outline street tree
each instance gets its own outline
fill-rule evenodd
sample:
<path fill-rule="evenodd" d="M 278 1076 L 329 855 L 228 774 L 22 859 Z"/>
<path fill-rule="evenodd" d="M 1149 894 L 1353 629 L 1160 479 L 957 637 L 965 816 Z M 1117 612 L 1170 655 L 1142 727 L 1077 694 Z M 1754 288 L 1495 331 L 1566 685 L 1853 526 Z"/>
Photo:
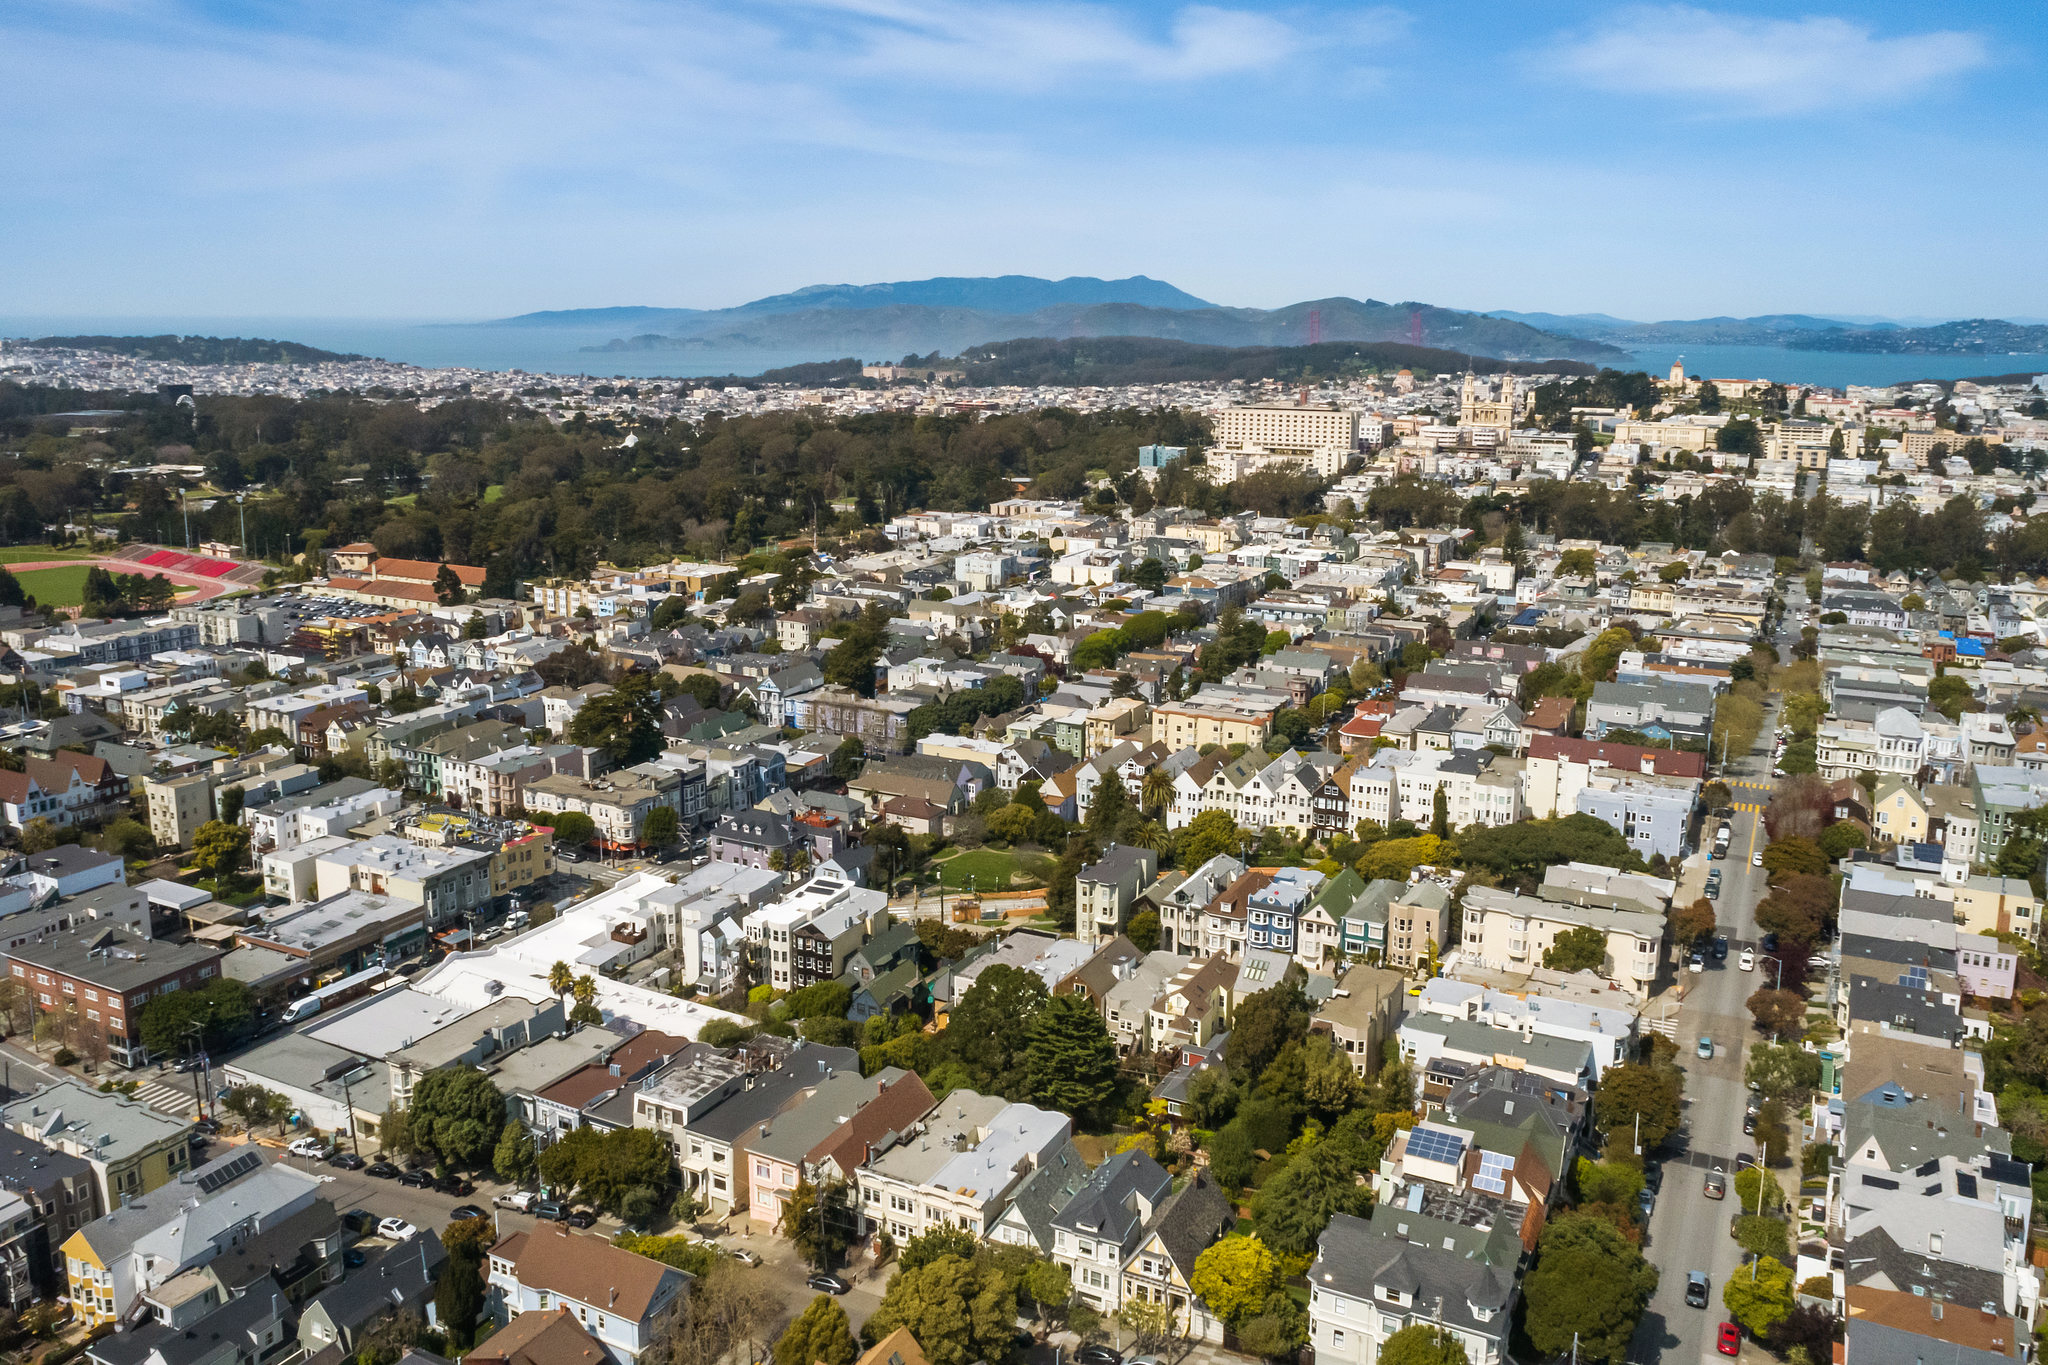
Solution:
<path fill-rule="evenodd" d="M 1752 1335 L 1764 1336 L 1791 1314 L 1795 1302 L 1792 1270 L 1775 1257 L 1763 1256 L 1754 1259 L 1749 1267 L 1739 1269 L 1724 1282 L 1723 1301 L 1732 1318 Z"/>
<path fill-rule="evenodd" d="M 1612 1142 L 1622 1134 L 1639 1135 L 1645 1151 L 1656 1148 L 1678 1126 L 1680 1119 L 1680 1077 L 1674 1068 L 1644 1063 L 1628 1063 L 1605 1071 L 1595 1097 L 1595 1124 Z"/>
<path fill-rule="evenodd" d="M 1525 1328 L 1534 1346 L 1552 1358 L 1576 1348 L 1583 1359 L 1625 1362 L 1634 1328 L 1658 1283 L 1658 1272 L 1611 1222 L 1589 1213 L 1569 1214 L 1547 1225 L 1539 1242 L 1537 1263 L 1524 1282 Z"/>
<path fill-rule="evenodd" d="M 914 1270 L 900 1272 L 892 1278 L 877 1309 L 863 1328 L 863 1339 L 874 1343 L 899 1327 L 908 1328 L 932 1365 L 969 1365 L 973 1362 L 1007 1360 L 1011 1347 L 1019 1293 L 1017 1279 L 999 1266 L 993 1252 L 983 1250 L 970 1259 L 948 1255 Z"/>
<path fill-rule="evenodd" d="M 789 1325 L 776 1342 L 773 1355 L 774 1365 L 853 1365 L 859 1354 L 847 1316 L 837 1301 L 829 1295 L 819 1294 Z"/>
<path fill-rule="evenodd" d="M 1746 1005 L 1753 1016 L 1758 1027 L 1775 1036 L 1799 1033 L 1803 1027 L 1807 1005 L 1805 996 L 1797 991 L 1766 988 L 1757 991 L 1748 998 Z"/>
<path fill-rule="evenodd" d="M 414 1140 L 421 1149 L 432 1152 L 448 1165 L 475 1169 L 490 1160 L 506 1121 L 504 1096 L 485 1074 L 468 1067 L 446 1067 L 427 1072 L 414 1084 L 410 1107 Z"/>

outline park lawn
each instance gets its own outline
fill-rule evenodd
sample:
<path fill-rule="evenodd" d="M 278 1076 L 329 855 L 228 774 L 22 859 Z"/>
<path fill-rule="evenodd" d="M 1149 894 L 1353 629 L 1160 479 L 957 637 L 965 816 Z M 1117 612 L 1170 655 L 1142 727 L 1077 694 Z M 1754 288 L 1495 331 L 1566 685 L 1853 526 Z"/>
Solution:
<path fill-rule="evenodd" d="M 1017 860 L 1012 854 L 986 848 L 958 854 L 938 863 L 945 886 L 984 890 L 1007 890 L 1017 869 Z"/>
<path fill-rule="evenodd" d="M 416 505 L 418 493 L 408 493 L 387 498 L 386 502 L 391 505 L 410 507 Z"/>
<path fill-rule="evenodd" d="M 74 607 L 83 604 L 83 588 L 91 566 L 84 564 L 74 566 L 26 571 L 16 575 L 24 591 L 33 596 L 42 606 Z"/>
<path fill-rule="evenodd" d="M 0 566 L 20 563 L 70 559 L 94 559 L 103 558 L 112 553 L 112 547 L 98 550 L 78 547 L 55 548 L 46 546 L 20 545 L 0 547 Z"/>

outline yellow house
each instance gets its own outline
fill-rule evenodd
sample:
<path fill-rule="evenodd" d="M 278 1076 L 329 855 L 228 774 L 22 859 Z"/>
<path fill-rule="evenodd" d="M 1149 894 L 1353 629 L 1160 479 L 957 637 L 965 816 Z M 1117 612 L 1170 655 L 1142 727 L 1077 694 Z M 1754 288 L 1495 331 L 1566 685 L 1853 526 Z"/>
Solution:
<path fill-rule="evenodd" d="M 1926 799 L 1915 785 L 1900 776 L 1888 775 L 1880 779 L 1873 798 L 1872 828 L 1879 838 L 1895 843 L 1924 842 L 1928 829 L 1929 806 Z"/>
<path fill-rule="evenodd" d="M 1176 751 L 1182 748 L 1241 743 L 1249 747 L 1261 747 L 1270 733 L 1273 718 L 1281 703 L 1276 700 L 1270 705 L 1237 696 L 1218 696 L 1206 691 L 1184 701 L 1165 704 L 1153 711 L 1152 738 Z"/>
<path fill-rule="evenodd" d="M 1113 699 L 1089 711 L 1084 722 L 1084 749 L 1089 756 L 1100 753 L 1126 738 L 1148 736 L 1150 731 L 1151 710 L 1141 699 L 1131 697 Z"/>
<path fill-rule="evenodd" d="M 2040 905 L 2027 880 L 1992 876 L 1972 876 L 1952 889 L 1956 922 L 1968 932 L 1978 934 L 2014 933 L 2031 938 L 2036 935 L 2040 919 Z"/>

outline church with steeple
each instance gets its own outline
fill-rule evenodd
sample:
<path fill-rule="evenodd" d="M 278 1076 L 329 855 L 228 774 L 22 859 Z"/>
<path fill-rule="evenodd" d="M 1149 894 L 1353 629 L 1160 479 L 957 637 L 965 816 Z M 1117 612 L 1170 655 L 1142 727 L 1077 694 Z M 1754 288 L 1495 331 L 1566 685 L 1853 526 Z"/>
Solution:
<path fill-rule="evenodd" d="M 1501 374 L 1498 398 L 1490 398 L 1482 394 L 1479 380 L 1468 370 L 1462 384 L 1460 402 L 1460 426 L 1488 426 L 1512 430 L 1519 412 L 1514 378 L 1511 374 Z"/>

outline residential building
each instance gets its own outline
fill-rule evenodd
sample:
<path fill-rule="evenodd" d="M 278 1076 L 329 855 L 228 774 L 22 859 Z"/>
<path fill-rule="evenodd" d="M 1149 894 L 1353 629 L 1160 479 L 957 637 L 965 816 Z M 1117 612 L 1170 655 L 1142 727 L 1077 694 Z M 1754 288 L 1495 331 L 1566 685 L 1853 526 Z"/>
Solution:
<path fill-rule="evenodd" d="M 675 769 L 656 762 L 614 771 L 593 779 L 558 772 L 525 785 L 524 805 L 537 816 L 572 811 L 586 815 L 596 824 L 596 846 L 610 852 L 638 853 L 644 846 L 644 829 L 647 817 L 657 807 L 666 806 L 682 817 L 680 794 L 682 775 Z"/>
<path fill-rule="evenodd" d="M 113 1324 L 127 1317 L 138 1300 L 184 1272 L 207 1265 L 242 1242 L 261 1235 L 313 1209 L 319 1197 L 320 1179 L 282 1162 L 273 1163 L 261 1149 L 243 1145 L 169 1182 L 160 1182 L 109 1205 L 110 1213 L 76 1231 L 62 1246 L 73 1307 L 88 1325 Z M 332 1238 L 332 1256 L 338 1261 L 342 1251 L 339 1236 Z"/>
<path fill-rule="evenodd" d="M 1373 1365 L 1384 1340 L 1410 1325 L 1431 1325 L 1456 1337 L 1471 1365 L 1503 1365 L 1516 1289 L 1513 1266 L 1498 1269 L 1481 1259 L 1395 1237 L 1375 1235 L 1372 1222 L 1342 1212 L 1333 1216 L 1319 1241 L 1317 1258 L 1309 1270 L 1311 1342 L 1319 1360 L 1354 1365 Z"/>
<path fill-rule="evenodd" d="M 1647 998 L 1655 984 L 1664 938 L 1664 918 L 1638 911 L 1564 904 L 1485 887 L 1467 888 L 1464 900 L 1464 921 L 1460 952 L 1492 971 L 1527 972 L 1541 966 L 1544 956 L 1559 935 L 1578 926 L 1598 929 L 1608 940 L 1608 952 L 1600 973 L 1640 998 Z"/>
<path fill-rule="evenodd" d="M 486 1260 L 488 1312 L 501 1328 L 525 1313 L 570 1309 L 581 1326 L 603 1346 L 613 1365 L 630 1365 L 655 1342 L 657 1325 L 665 1309 L 685 1291 L 691 1276 L 666 1264 L 620 1249 L 601 1237 L 577 1234 L 558 1224 L 539 1223 L 530 1232 L 514 1233 L 493 1246 Z"/>
<path fill-rule="evenodd" d="M 66 1030 L 82 1039 L 76 1046 L 88 1057 L 97 1053 L 125 1068 L 141 1067 L 153 1059 L 142 1038 L 142 1014 L 149 1001 L 180 990 L 197 991 L 219 978 L 222 953 L 208 945 L 157 941 L 114 926 L 54 936 L 6 950 L 7 970 L 16 987 L 28 991 L 38 1013 L 67 1017 Z"/>
<path fill-rule="evenodd" d="M 1085 938 L 1099 946 L 1123 934 L 1137 905 L 1140 893 L 1157 874 L 1158 856 L 1153 850 L 1112 844 L 1098 861 L 1082 869 L 1075 878 L 1076 922 Z"/>

